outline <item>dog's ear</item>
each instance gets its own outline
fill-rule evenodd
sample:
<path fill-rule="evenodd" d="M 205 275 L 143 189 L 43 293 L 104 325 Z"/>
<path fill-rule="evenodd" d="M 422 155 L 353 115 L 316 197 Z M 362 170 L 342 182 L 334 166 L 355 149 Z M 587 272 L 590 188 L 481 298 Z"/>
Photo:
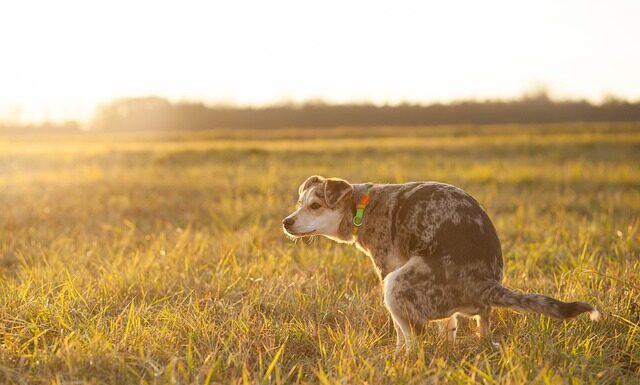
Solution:
<path fill-rule="evenodd" d="M 337 204 L 345 199 L 351 199 L 353 192 L 353 186 L 345 180 L 336 178 L 329 178 L 324 181 L 324 192 L 326 204 L 330 207 L 335 207 Z"/>
<path fill-rule="evenodd" d="M 299 196 L 307 189 L 312 185 L 315 183 L 321 183 L 325 181 L 326 180 L 322 176 L 314 175 L 308 178 L 301 184 L 299 188 L 298 193 Z"/>

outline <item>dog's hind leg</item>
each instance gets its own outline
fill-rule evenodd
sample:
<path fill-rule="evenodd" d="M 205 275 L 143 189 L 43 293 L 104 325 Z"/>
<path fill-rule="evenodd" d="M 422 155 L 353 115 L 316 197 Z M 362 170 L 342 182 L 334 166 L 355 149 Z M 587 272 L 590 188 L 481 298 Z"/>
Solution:
<path fill-rule="evenodd" d="M 498 347 L 497 343 L 493 342 L 490 326 L 491 326 L 490 319 L 491 308 L 488 306 L 474 317 L 476 321 L 478 329 L 476 333 L 478 337 L 487 342 L 493 347 Z"/>
<path fill-rule="evenodd" d="M 455 341 L 457 332 L 457 328 L 458 322 L 456 314 L 453 314 L 449 319 L 441 320 L 438 324 L 439 329 L 442 336 L 446 337 L 446 341 L 451 344 L 455 344 Z"/>

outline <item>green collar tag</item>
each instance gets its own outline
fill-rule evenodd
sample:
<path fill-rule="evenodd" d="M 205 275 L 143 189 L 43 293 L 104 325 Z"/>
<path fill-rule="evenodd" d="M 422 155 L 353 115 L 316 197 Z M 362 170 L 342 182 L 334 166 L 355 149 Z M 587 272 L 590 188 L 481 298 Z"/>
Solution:
<path fill-rule="evenodd" d="M 355 226 L 361 226 L 363 219 L 364 209 L 362 208 L 357 208 L 353 223 L 354 223 Z"/>
<path fill-rule="evenodd" d="M 358 203 L 356 207 L 356 212 L 353 221 L 354 226 L 353 230 L 353 234 L 357 236 L 358 227 L 362 225 L 363 221 L 364 211 L 369 202 L 369 190 L 367 190 L 362 197 Z"/>

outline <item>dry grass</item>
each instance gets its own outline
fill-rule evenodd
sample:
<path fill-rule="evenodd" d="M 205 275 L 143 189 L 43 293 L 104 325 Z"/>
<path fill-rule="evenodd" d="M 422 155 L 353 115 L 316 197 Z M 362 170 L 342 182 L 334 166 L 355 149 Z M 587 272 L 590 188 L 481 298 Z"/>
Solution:
<path fill-rule="evenodd" d="M 462 384 L 637 383 L 640 375 L 640 124 L 578 125 L 512 126 L 254 131 L 216 131 L 203 133 L 0 136 L 0 379 L 8 383 L 185 383 Z M 501 237 L 506 261 L 506 286 L 592 302 L 608 315 L 602 323 L 591 324 L 586 317 L 563 323 L 536 315 L 494 310 L 494 333 L 502 344 L 498 352 L 479 347 L 466 322 L 461 322 L 461 343 L 453 349 L 440 342 L 432 328 L 420 350 L 393 360 L 394 335 L 370 261 L 353 248 L 323 240 L 293 244 L 281 234 L 280 219 L 293 209 L 297 185 L 307 176 L 315 173 L 363 181 L 441 180 L 458 185 L 476 197 L 490 213 Z"/>

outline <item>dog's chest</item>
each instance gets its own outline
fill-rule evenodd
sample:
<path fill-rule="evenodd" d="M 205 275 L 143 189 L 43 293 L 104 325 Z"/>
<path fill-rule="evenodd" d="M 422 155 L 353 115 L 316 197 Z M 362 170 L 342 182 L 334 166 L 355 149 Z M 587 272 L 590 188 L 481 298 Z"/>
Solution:
<path fill-rule="evenodd" d="M 407 261 L 407 259 L 402 257 L 398 252 L 387 249 L 382 250 L 378 249 L 371 249 L 362 244 L 357 241 L 356 247 L 370 257 L 373 263 L 377 273 L 382 281 L 387 275 L 403 266 Z"/>

